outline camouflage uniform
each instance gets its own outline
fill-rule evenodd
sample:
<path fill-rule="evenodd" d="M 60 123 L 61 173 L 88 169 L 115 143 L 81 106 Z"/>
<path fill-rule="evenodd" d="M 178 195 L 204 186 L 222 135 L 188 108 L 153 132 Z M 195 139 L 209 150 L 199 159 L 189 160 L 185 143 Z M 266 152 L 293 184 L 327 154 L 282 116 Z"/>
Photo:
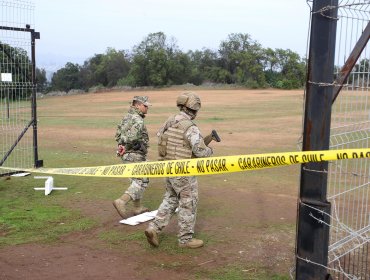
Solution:
<path fill-rule="evenodd" d="M 162 203 L 154 220 L 148 225 L 158 233 L 169 223 L 170 219 L 175 212 L 176 208 L 179 208 L 178 217 L 179 232 L 178 236 L 180 244 L 185 243 L 192 239 L 196 220 L 198 196 L 198 184 L 196 176 L 190 176 L 188 177 L 172 177 L 166 178 L 166 192 Z M 204 142 L 199 130 L 197 126 L 193 123 L 185 132 L 183 136 L 185 142 L 187 142 L 192 152 L 192 157 L 207 157 L 211 156 L 213 152 L 211 148 L 207 147 Z M 169 118 L 167 122 L 162 127 L 156 135 L 160 137 L 168 128 L 173 126 L 177 121 L 185 119 L 190 121 L 191 117 L 183 111 L 173 117 Z"/>
<path fill-rule="evenodd" d="M 148 132 L 146 127 L 144 123 L 144 119 L 145 115 L 135 108 L 131 107 L 126 115 L 118 126 L 115 138 L 118 144 L 126 147 L 126 151 L 122 158 L 123 163 L 127 163 L 138 162 L 146 161 L 147 151 L 149 140 Z M 130 185 L 125 193 L 129 195 L 133 200 L 137 200 L 141 199 L 146 188 L 148 186 L 149 180 L 148 178 L 130 178 Z"/>

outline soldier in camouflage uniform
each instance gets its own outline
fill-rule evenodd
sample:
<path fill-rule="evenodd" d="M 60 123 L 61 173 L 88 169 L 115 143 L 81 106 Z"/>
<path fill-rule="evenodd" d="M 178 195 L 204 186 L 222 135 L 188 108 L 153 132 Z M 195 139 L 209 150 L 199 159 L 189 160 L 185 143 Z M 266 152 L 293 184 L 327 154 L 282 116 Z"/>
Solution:
<path fill-rule="evenodd" d="M 172 177 L 166 178 L 166 192 L 157 214 L 154 220 L 145 231 L 148 242 L 155 247 L 159 246 L 159 240 L 158 235 L 163 228 L 169 223 L 170 219 L 175 212 L 178 207 L 178 220 L 179 230 L 178 239 L 180 247 L 193 248 L 197 248 L 203 246 L 203 241 L 198 239 L 193 238 L 195 224 L 196 220 L 198 196 L 198 185 L 196 176 L 190 176 L 188 177 Z M 158 148 L 160 159 L 165 160 L 185 159 L 196 157 L 207 157 L 211 156 L 213 152 L 211 148 L 206 146 L 198 128 L 192 120 L 196 117 L 197 113 L 201 106 L 200 98 L 194 93 L 187 92 L 180 95 L 177 100 L 177 105 L 181 111 L 178 114 L 171 117 L 167 120 L 157 133 L 158 139 Z"/>
<path fill-rule="evenodd" d="M 147 96 L 134 96 L 131 106 L 127 114 L 126 114 L 117 128 L 115 138 L 118 144 L 117 156 L 122 158 L 123 163 L 141 162 L 146 160 L 147 151 L 149 140 L 147 129 L 144 123 L 144 119 L 150 105 Z M 141 201 L 144 192 L 149 182 L 149 178 L 130 178 L 130 186 L 121 197 L 113 201 L 113 204 L 121 217 L 126 218 L 128 217 L 127 212 L 127 203 L 132 200 L 134 207 L 134 214 L 137 215 L 148 211 L 149 210 L 141 205 Z"/>

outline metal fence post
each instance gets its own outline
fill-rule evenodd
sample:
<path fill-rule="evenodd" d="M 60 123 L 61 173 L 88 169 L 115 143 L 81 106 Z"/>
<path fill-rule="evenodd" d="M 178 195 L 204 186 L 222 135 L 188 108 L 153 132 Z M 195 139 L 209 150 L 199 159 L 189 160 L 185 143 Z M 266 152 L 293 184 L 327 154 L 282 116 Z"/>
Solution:
<path fill-rule="evenodd" d="M 38 159 L 38 147 L 37 138 L 38 140 L 37 133 L 37 104 L 36 97 L 37 99 L 36 74 L 36 66 L 35 45 L 35 41 L 36 39 L 40 39 L 40 33 L 36 32 L 32 29 L 30 29 L 31 31 L 31 40 L 32 72 L 32 109 L 33 131 L 33 138 L 34 160 L 34 166 L 35 168 L 42 167 L 43 165 L 43 161 Z"/>
<path fill-rule="evenodd" d="M 331 113 L 334 75 L 334 62 L 338 0 L 314 0 L 312 9 L 311 33 L 309 50 L 308 69 L 306 87 L 306 97 L 304 121 L 303 146 L 303 151 L 324 150 L 329 150 Z M 296 253 L 296 280 L 323 280 L 329 277 L 326 267 L 327 263 L 329 236 L 329 227 L 320 221 L 330 223 L 328 216 L 323 213 L 330 213 L 330 204 L 326 199 L 328 162 L 312 162 L 301 165 L 300 192 L 298 207 Z"/>

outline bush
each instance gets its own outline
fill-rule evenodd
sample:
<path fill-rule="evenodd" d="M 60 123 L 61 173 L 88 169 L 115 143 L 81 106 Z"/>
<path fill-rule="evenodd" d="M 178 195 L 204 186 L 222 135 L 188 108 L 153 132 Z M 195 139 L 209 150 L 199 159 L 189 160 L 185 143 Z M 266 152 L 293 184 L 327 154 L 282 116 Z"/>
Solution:
<path fill-rule="evenodd" d="M 292 89 L 299 88 L 299 82 L 297 81 L 284 79 L 282 80 L 277 81 L 276 86 L 277 88 L 284 89 Z"/>
<path fill-rule="evenodd" d="M 260 87 L 260 86 L 257 81 L 250 79 L 248 79 L 244 84 L 247 88 L 256 89 Z"/>
<path fill-rule="evenodd" d="M 117 86 L 120 87 L 126 87 L 124 86 L 134 87 L 136 83 L 135 78 L 131 75 L 129 75 L 125 77 L 118 80 L 117 82 Z"/>
<path fill-rule="evenodd" d="M 106 89 L 105 88 L 102 84 L 99 84 L 95 86 L 88 89 L 88 92 L 93 93 L 101 91 L 102 89 Z"/>

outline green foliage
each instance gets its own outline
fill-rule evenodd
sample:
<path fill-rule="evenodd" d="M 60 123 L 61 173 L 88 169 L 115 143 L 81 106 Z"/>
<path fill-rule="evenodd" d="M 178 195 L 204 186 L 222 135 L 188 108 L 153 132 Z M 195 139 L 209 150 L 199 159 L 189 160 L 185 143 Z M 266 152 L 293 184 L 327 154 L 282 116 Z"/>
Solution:
<path fill-rule="evenodd" d="M 81 70 L 81 74 L 83 77 L 83 85 L 85 89 L 95 86 L 99 84 L 105 87 L 111 87 L 115 86 L 120 79 L 127 76 L 130 68 L 130 63 L 126 54 L 124 51 L 118 51 L 112 48 L 108 48 L 105 54 L 97 54 L 89 60 L 85 62 Z"/>
<path fill-rule="evenodd" d="M 219 51 L 220 55 L 221 64 L 223 68 L 229 71 L 231 75 L 231 83 L 244 84 L 253 79 L 260 87 L 264 86 L 265 80 L 263 72 L 263 67 L 260 62 L 262 59 L 263 50 L 260 44 L 254 41 L 252 41 L 250 35 L 241 33 L 235 34 L 234 33 L 229 35 L 227 40 L 221 42 Z"/>
<path fill-rule="evenodd" d="M 8 82 L 0 82 L 0 86 L 4 86 L 7 87 L 7 99 L 13 100 L 19 98 L 24 99 L 29 97 L 32 93 L 32 65 L 27 53 L 27 51 L 21 48 L 16 48 L 9 45 L 5 44 L 0 41 L 0 73 L 11 73 L 12 77 L 12 83 L 20 83 L 25 87 L 21 90 L 19 90 L 19 87 L 8 87 Z"/>
<path fill-rule="evenodd" d="M 145 85 L 150 85 L 157 86 L 166 85 L 168 80 L 167 79 L 168 57 L 166 51 L 163 49 L 159 50 L 150 50 L 146 55 L 146 66 L 145 68 L 147 72 L 146 74 L 147 80 L 147 84 Z"/>
<path fill-rule="evenodd" d="M 168 65 L 168 80 L 167 84 L 170 85 L 180 85 L 189 82 L 192 72 L 191 62 L 189 57 L 185 54 L 179 51 L 172 54 L 170 54 L 170 59 Z"/>
<path fill-rule="evenodd" d="M 196 68 L 192 68 L 191 71 L 189 78 L 189 83 L 193 84 L 197 86 L 201 85 L 204 79 L 204 75 Z"/>
<path fill-rule="evenodd" d="M 149 34 L 139 45 L 134 48 L 133 52 L 131 68 L 127 79 L 120 81 L 131 86 L 162 86 L 176 84 L 182 84 L 188 82 L 192 73 L 191 62 L 188 56 L 179 50 L 174 41 L 168 40 L 165 34 L 161 32 Z"/>
<path fill-rule="evenodd" d="M 370 60 L 366 58 L 363 58 L 365 59 L 361 59 L 354 67 L 354 69 L 352 72 L 357 74 L 350 74 L 347 82 L 351 84 L 355 82 L 358 84 L 356 85 L 363 84 L 367 84 L 369 80 L 368 74 L 370 69 Z M 338 72 L 341 70 L 337 67 L 336 66 L 337 70 L 336 72 Z"/>
<path fill-rule="evenodd" d="M 249 79 L 244 83 L 245 87 L 252 89 L 256 89 L 260 87 L 261 87 L 256 80 L 250 79 Z"/>
<path fill-rule="evenodd" d="M 47 78 L 46 77 L 46 73 L 45 69 L 42 69 L 36 68 L 36 81 L 37 91 L 40 92 L 45 92 L 47 88 L 48 84 Z"/>
<path fill-rule="evenodd" d="M 206 82 L 241 85 L 250 88 L 262 88 L 267 86 L 285 89 L 299 88 L 304 85 L 305 77 L 305 61 L 296 53 L 290 50 L 263 48 L 258 42 L 253 40 L 249 34 L 235 33 L 228 35 L 227 39 L 221 42 L 218 51 L 207 49 L 183 52 L 178 47 L 174 38 L 169 38 L 162 32 L 148 34 L 138 45 L 135 45 L 130 53 L 108 48 L 105 54 L 97 54 L 84 62 L 83 66 L 75 65 L 70 63 L 55 73 L 52 79 L 52 86 L 53 90 L 88 89 L 97 85 L 102 85 L 103 87 L 126 86 L 134 87 L 151 86 L 157 87 L 190 83 L 196 85 L 200 85 Z"/>
<path fill-rule="evenodd" d="M 132 75 L 128 75 L 128 76 L 122 78 L 117 81 L 117 86 L 135 86 L 135 80 L 133 76 Z"/>
<path fill-rule="evenodd" d="M 81 89 L 82 87 L 82 82 L 80 78 L 80 71 L 81 67 L 77 64 L 75 64 L 68 62 L 65 66 L 65 67 L 60 69 L 55 73 L 53 75 L 51 81 L 51 86 L 53 90 L 65 91 L 67 92 L 72 89 Z"/>
<path fill-rule="evenodd" d="M 22 83 L 26 87 L 30 88 L 26 91 L 26 95 L 24 95 L 25 91 L 20 91 L 16 88 L 13 87 L 9 89 L 9 99 L 13 100 L 16 98 L 28 98 L 32 93 L 32 64 L 25 49 L 12 47 L 8 44 L 4 44 L 0 42 L 0 67 L 1 73 L 12 73 L 12 83 Z M 36 68 L 36 83 L 37 91 L 42 92 L 46 90 L 48 84 L 47 83 L 46 73 L 45 69 Z M 5 82 L 3 85 L 6 86 Z"/>
<path fill-rule="evenodd" d="M 276 88 L 287 89 L 299 88 L 303 86 L 305 80 L 306 70 L 305 61 L 299 57 L 299 55 L 289 50 L 278 49 L 274 50 L 268 48 L 265 52 L 265 57 L 264 66 L 266 70 L 266 80 L 269 85 Z"/>
<path fill-rule="evenodd" d="M 206 71 L 207 71 L 206 74 L 207 80 L 212 81 L 218 83 L 225 83 L 230 84 L 232 79 L 232 76 L 229 71 L 226 70 L 220 67 L 214 66 L 209 68 L 207 66 Z"/>

